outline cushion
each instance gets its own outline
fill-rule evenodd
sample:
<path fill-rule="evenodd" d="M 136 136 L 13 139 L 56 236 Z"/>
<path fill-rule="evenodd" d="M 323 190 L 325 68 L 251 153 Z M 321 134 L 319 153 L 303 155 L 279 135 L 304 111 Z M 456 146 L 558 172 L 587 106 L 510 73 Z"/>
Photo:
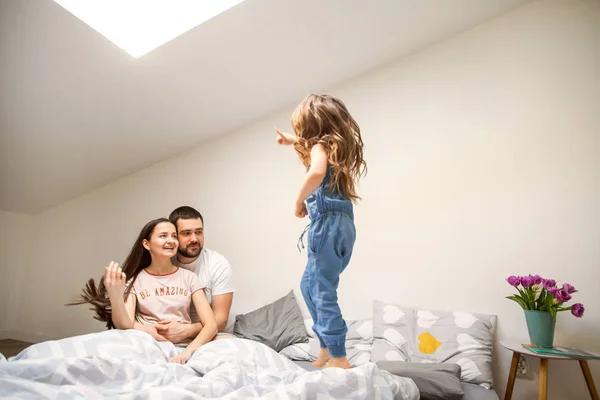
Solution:
<path fill-rule="evenodd" d="M 346 345 L 347 357 L 352 367 L 370 362 L 370 356 L 373 344 L 373 323 L 372 319 L 362 319 L 360 320 L 352 320 L 346 321 L 348 332 L 346 336 Z M 307 333 L 310 337 L 307 343 L 298 343 L 287 347 L 280 351 L 280 354 L 294 361 L 315 361 L 320 350 L 320 345 L 318 340 L 312 329 L 313 322 L 310 318 L 304 320 Z"/>
<path fill-rule="evenodd" d="M 459 311 L 426 310 L 375 301 L 374 306 L 373 324 L 374 342 L 370 361 L 401 361 L 417 363 L 454 363 L 461 366 L 461 381 L 481 385 L 489 389 L 492 385 L 492 346 L 497 317 L 493 315 L 478 314 Z"/>
<path fill-rule="evenodd" d="M 463 400 L 499 400 L 499 396 L 493 389 L 489 390 L 485 388 L 480 385 L 468 383 L 462 383 L 462 388 L 465 394 Z"/>
<path fill-rule="evenodd" d="M 420 390 L 420 400 L 461 400 L 464 394 L 460 379 L 461 371 L 461 367 L 456 364 L 432 363 L 408 363 L 400 361 L 380 361 L 376 363 L 379 368 L 387 371 L 395 375 L 412 379 Z"/>
<path fill-rule="evenodd" d="M 278 352 L 285 347 L 295 343 L 303 342 L 307 342 L 309 338 L 305 328 L 304 321 L 301 311 L 296 301 L 293 291 L 290 291 L 287 295 L 279 299 L 272 303 L 246 314 L 236 316 L 233 332 L 237 336 L 243 338 L 261 342 Z"/>

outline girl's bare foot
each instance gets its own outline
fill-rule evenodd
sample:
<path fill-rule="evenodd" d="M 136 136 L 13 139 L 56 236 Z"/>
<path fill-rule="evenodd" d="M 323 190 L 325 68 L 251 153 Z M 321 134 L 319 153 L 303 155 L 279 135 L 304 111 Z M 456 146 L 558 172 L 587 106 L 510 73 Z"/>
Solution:
<path fill-rule="evenodd" d="M 312 361 L 312 366 L 319 368 L 323 367 L 331 358 L 331 357 L 327 348 L 321 348 L 317 358 L 318 359 L 313 362 Z"/>
<path fill-rule="evenodd" d="M 326 368 L 335 368 L 350 369 L 351 367 L 347 358 L 346 357 L 342 357 L 340 358 L 331 358 L 325 367 Z"/>

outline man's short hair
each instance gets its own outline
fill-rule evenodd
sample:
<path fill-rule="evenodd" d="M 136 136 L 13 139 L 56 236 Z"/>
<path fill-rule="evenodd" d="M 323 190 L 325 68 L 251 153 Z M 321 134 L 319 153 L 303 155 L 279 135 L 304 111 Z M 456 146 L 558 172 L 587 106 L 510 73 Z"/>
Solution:
<path fill-rule="evenodd" d="M 203 215 L 202 217 L 201 213 L 192 207 L 188 206 L 181 206 L 172 211 L 170 215 L 169 214 L 169 219 L 175 226 L 177 229 L 177 221 L 180 219 L 197 219 L 199 218 L 204 225 Z"/>

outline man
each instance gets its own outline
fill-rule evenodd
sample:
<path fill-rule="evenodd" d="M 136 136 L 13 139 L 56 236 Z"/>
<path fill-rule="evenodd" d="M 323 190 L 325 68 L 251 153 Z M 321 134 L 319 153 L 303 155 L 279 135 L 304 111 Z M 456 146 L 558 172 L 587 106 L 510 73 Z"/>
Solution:
<path fill-rule="evenodd" d="M 214 251 L 204 247 L 204 223 L 202 215 L 192 207 L 183 206 L 176 209 L 169 215 L 169 219 L 175 226 L 179 243 L 177 255 L 173 259 L 173 265 L 192 271 L 197 274 L 201 283 L 205 286 L 204 290 L 215 315 L 219 332 L 223 332 L 227 324 L 232 303 L 234 290 L 231 266 L 225 257 Z M 158 340 L 166 340 L 176 343 L 186 342 L 194 339 L 203 327 L 192 304 L 191 314 L 192 324 L 182 324 L 175 321 L 161 321 L 157 324 L 152 326 L 144 326 L 135 322 L 134 328 L 146 331 Z"/>

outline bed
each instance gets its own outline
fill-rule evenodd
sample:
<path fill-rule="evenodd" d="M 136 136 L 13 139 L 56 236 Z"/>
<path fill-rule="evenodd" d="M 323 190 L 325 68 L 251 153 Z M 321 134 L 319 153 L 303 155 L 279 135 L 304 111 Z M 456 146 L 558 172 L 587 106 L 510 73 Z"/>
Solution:
<path fill-rule="evenodd" d="M 476 384 L 470 383 L 461 382 L 462 389 L 464 393 L 462 400 L 499 400 L 498 395 L 495 391 L 487 389 Z M 308 371 L 313 371 L 318 368 L 313 367 L 309 361 L 294 361 L 295 364 L 303 368 Z"/>
<path fill-rule="evenodd" d="M 319 344 L 311 328 L 311 320 L 303 318 L 292 291 L 285 297 L 244 315 L 236 315 L 235 338 L 214 341 L 201 347 L 185 365 L 168 364 L 167 360 L 183 349 L 168 342 L 158 342 L 145 332 L 112 330 L 35 344 L 9 360 L 0 355 L 0 398 L 77 398 L 94 399 L 122 397 L 135 398 L 204 399 L 213 398 L 236 399 L 265 398 L 308 399 L 312 398 L 424 400 L 430 399 L 469 400 L 498 400 L 498 396 L 492 388 L 491 355 L 495 316 L 458 312 L 419 310 L 374 301 L 373 318 L 347 321 L 346 350 L 353 369 L 316 369 L 310 364 L 318 354 Z"/>
<path fill-rule="evenodd" d="M 461 385 L 464 392 L 464 396 L 461 400 L 500 400 L 496 392 L 492 390 L 489 390 L 479 385 L 461 382 Z M 307 361 L 294 361 L 295 364 L 309 371 L 317 369 L 311 365 L 311 362 Z"/>
<path fill-rule="evenodd" d="M 373 316 L 357 320 L 347 320 L 346 349 L 350 364 L 354 367 L 375 363 L 381 370 L 403 377 L 412 379 L 418 387 L 422 399 L 467 400 L 473 399 L 498 400 L 498 396 L 493 388 L 492 359 L 493 338 L 497 319 L 495 315 L 481 314 L 462 311 L 427 310 L 405 307 L 401 305 L 373 301 Z M 260 330 L 261 338 L 278 339 L 278 343 L 271 339 L 271 346 L 278 346 L 281 338 L 285 337 L 291 325 L 295 325 L 294 335 L 289 335 L 289 342 L 295 342 L 278 351 L 307 370 L 313 369 L 309 362 L 316 360 L 320 349 L 319 342 L 312 330 L 312 319 L 303 319 L 299 310 L 294 311 L 295 317 L 290 319 L 291 309 L 286 312 L 279 312 L 277 306 L 266 313 L 256 316 L 254 325 L 247 331 L 251 335 Z M 303 332 L 305 340 L 297 342 L 298 332 Z M 285 320 L 286 324 L 279 324 L 279 320 Z"/>
<path fill-rule="evenodd" d="M 318 398 L 419 400 L 419 391 L 411 379 L 398 377 L 380 369 L 373 363 L 348 370 L 335 369 L 308 371 L 258 341 L 236 338 L 213 341 L 201 347 L 185 365 L 170 364 L 166 361 L 183 349 L 168 342 L 158 342 L 145 332 L 111 330 L 35 344 L 8 360 L 0 355 L 0 398 L 36 399 L 44 398 L 93 399 L 119 398 L 150 399 L 255 399 L 313 399 Z"/>
<path fill-rule="evenodd" d="M 186 366 L 169 364 L 165 361 L 182 349 L 168 343 L 159 343 L 143 332 L 110 330 L 106 332 L 90 334 L 36 344 L 7 360 L 0 354 L 0 398 L 38 399 L 59 397 L 95 399 L 125 396 L 129 398 L 187 398 L 192 399 L 215 398 L 243 399 L 250 398 L 314 398 L 318 394 L 327 398 L 366 399 L 419 399 L 418 387 L 409 379 L 397 377 L 378 369 L 371 363 L 354 368 L 349 372 L 331 369 L 323 371 L 313 367 L 309 361 L 291 361 L 259 342 L 239 338 L 216 341 L 201 348 Z M 461 382 L 465 400 L 498 400 L 497 394 L 478 385 Z"/>

